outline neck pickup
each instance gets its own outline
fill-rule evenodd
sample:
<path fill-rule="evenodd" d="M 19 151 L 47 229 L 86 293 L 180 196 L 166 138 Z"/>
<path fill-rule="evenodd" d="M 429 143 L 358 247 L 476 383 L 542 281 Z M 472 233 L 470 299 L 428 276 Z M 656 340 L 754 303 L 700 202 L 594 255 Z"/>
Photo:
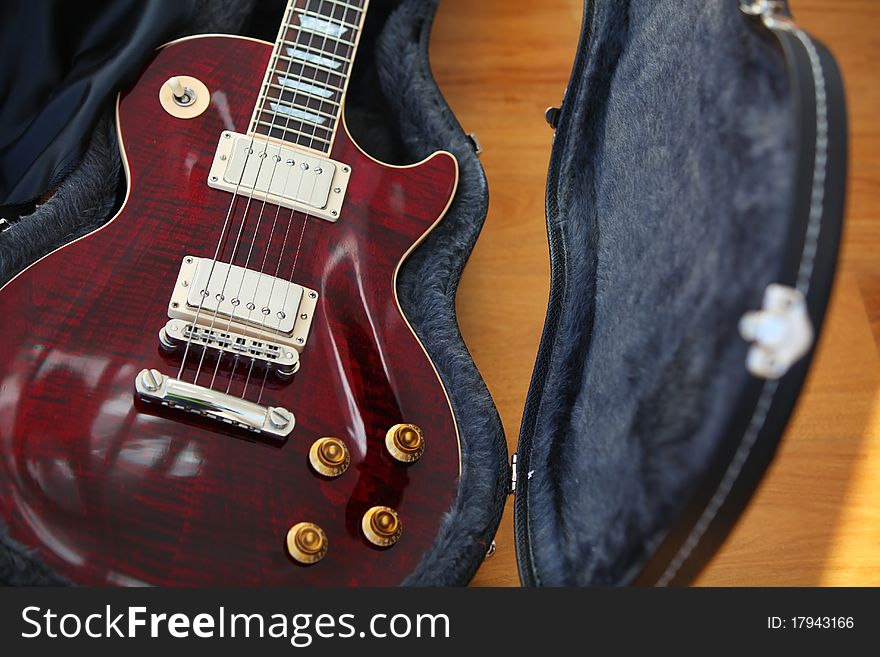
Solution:
<path fill-rule="evenodd" d="M 350 166 L 327 158 L 305 153 L 301 150 L 254 135 L 249 136 L 226 131 L 222 133 L 208 178 L 208 186 L 287 208 L 299 210 L 334 223 L 340 216 L 351 173 Z"/>

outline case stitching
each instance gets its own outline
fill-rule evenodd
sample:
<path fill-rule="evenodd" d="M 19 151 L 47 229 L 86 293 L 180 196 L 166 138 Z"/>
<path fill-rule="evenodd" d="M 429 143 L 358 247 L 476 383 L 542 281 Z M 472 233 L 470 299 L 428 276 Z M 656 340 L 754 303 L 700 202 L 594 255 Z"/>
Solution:
<path fill-rule="evenodd" d="M 823 214 L 827 160 L 828 132 L 827 100 L 824 74 L 818 53 L 810 37 L 800 29 L 794 28 L 792 31 L 807 51 L 813 73 L 815 85 L 817 130 L 815 164 L 810 213 L 804 248 L 798 274 L 797 287 L 806 297 L 809 290 Z M 688 536 L 657 582 L 657 586 L 667 586 L 676 575 L 700 542 L 730 493 L 754 447 L 758 436 L 765 423 L 778 385 L 778 380 L 764 385 L 752 419 L 739 447 L 712 498 Z"/>

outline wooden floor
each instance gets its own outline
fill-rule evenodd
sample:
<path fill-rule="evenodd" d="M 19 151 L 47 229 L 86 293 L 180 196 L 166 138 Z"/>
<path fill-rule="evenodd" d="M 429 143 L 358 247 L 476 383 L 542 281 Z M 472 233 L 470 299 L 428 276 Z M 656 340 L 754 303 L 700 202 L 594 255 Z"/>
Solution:
<path fill-rule="evenodd" d="M 880 26 L 880 2 L 873 0 L 790 0 L 797 22 L 830 46 L 843 68 L 850 101 L 851 161 L 849 204 L 845 242 L 832 308 L 809 384 L 774 465 L 730 539 L 697 581 L 701 585 L 880 585 L 880 357 Z M 463 277 L 458 298 L 459 319 L 464 337 L 497 403 L 513 452 L 546 308 L 548 287 L 548 258 L 543 205 L 545 180 L 552 134 L 541 115 L 546 106 L 559 103 L 567 81 L 580 28 L 582 0 L 442 0 L 430 50 L 436 78 L 466 130 L 476 132 L 484 147 L 483 162 L 490 180 L 491 204 L 487 223 Z M 486 561 L 475 579 L 475 585 L 518 585 L 509 506 L 497 538 L 497 555 Z"/>

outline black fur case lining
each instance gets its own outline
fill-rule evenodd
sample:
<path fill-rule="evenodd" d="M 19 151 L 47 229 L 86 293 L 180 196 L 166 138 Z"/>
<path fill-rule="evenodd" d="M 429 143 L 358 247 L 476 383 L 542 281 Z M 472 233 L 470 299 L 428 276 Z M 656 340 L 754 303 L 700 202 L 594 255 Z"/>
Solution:
<path fill-rule="evenodd" d="M 543 385 L 531 392 L 532 413 L 520 442 L 528 482 L 522 515 L 530 570 L 536 584 L 556 586 L 625 584 L 654 550 L 693 493 L 724 436 L 739 398 L 752 379 L 745 367 L 748 346 L 736 329 L 743 312 L 760 307 L 765 287 L 779 278 L 790 225 L 795 161 L 790 90 L 783 57 L 741 17 L 736 2 L 662 0 L 657 2 L 594 2 L 584 67 L 574 73 L 557 139 L 558 177 L 548 190 L 549 224 L 558 274 L 553 284 L 556 329 L 542 347 Z"/>

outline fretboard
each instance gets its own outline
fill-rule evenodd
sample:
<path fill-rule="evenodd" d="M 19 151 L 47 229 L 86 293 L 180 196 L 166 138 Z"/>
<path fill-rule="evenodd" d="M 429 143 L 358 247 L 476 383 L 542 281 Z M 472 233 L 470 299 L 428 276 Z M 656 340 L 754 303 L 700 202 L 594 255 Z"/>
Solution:
<path fill-rule="evenodd" d="M 289 0 L 284 17 L 252 119 L 250 131 L 324 153 L 330 152 L 342 110 L 346 90 L 369 0 Z"/>

